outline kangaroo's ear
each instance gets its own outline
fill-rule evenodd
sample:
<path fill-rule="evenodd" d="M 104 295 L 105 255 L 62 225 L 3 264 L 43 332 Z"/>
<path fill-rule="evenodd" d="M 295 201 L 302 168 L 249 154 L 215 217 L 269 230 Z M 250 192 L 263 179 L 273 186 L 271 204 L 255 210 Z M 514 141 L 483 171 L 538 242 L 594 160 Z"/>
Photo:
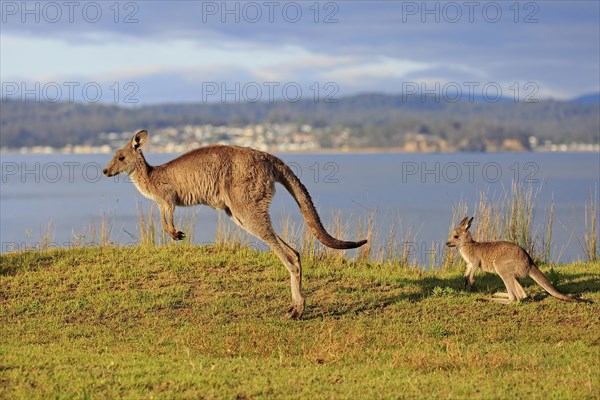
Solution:
<path fill-rule="evenodd" d="M 142 130 L 138 132 L 132 137 L 132 138 L 130 142 L 134 150 L 136 150 L 140 148 L 144 145 L 146 141 L 148 136 L 148 132 L 146 130 Z"/>
<path fill-rule="evenodd" d="M 464 229 L 468 230 L 470 227 L 474 218 L 475 217 L 471 217 L 468 221 L 466 225 L 466 228 Z"/>

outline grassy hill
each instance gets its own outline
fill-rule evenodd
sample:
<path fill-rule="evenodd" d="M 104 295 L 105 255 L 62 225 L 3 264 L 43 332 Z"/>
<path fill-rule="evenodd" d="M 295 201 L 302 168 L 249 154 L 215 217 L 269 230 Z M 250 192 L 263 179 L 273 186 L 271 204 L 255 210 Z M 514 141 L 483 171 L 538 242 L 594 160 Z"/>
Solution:
<path fill-rule="evenodd" d="M 523 285 L 533 300 L 508 306 L 477 301 L 504 287 L 496 275 L 477 275 L 478 293 L 463 292 L 461 271 L 425 272 L 391 265 L 337 260 L 304 260 L 304 283 L 308 306 L 303 321 L 286 320 L 285 313 L 289 300 L 289 276 L 274 255 L 237 247 L 167 245 L 156 248 L 146 247 L 121 248 L 107 247 L 19 253 L 0 255 L 0 398 L 239 398 L 307 398 L 478 398 L 579 399 L 600 398 L 600 263 L 580 263 L 542 268 L 561 291 L 593 300 L 595 304 L 565 303 L 549 296 L 529 278 Z"/>

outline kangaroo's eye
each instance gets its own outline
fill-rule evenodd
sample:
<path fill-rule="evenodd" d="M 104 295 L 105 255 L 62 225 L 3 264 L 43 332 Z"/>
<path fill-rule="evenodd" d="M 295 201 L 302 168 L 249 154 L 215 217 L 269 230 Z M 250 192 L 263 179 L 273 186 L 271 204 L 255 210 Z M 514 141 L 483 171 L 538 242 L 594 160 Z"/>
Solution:
<path fill-rule="evenodd" d="M 124 161 L 125 159 L 125 157 L 123 156 L 121 156 L 117 159 L 120 161 Z"/>
<path fill-rule="evenodd" d="M 458 235 L 454 235 L 454 237 L 456 240 L 459 236 Z"/>

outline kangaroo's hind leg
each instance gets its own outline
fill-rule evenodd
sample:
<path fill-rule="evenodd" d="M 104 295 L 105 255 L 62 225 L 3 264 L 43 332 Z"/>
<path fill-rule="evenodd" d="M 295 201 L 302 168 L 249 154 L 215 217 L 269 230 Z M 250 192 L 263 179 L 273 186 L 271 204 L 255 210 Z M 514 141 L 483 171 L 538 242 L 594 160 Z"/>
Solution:
<path fill-rule="evenodd" d="M 299 254 L 280 238 L 276 234 L 272 226 L 269 214 L 266 207 L 245 207 L 241 210 L 231 209 L 232 219 L 242 227 L 249 233 L 265 242 L 269 247 L 278 257 L 284 265 L 290 274 L 290 279 L 292 303 L 289 313 L 290 317 L 296 319 L 301 318 L 305 307 L 305 300 L 302 293 L 301 280 L 302 271 Z"/>
<path fill-rule="evenodd" d="M 290 273 L 292 297 L 292 304 L 288 312 L 292 318 L 299 318 L 302 314 L 305 307 L 305 300 L 302 294 L 302 270 L 300 256 L 298 252 L 279 237 L 277 236 L 278 241 L 281 247 L 286 252 L 287 260 L 294 266 L 290 269 L 286 263 L 286 267 Z"/>

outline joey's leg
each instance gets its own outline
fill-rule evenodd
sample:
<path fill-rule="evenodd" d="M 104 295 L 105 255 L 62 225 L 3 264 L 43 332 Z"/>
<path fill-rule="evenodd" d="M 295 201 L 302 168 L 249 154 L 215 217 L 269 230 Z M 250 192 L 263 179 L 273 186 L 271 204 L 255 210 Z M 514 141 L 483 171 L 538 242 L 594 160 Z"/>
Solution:
<path fill-rule="evenodd" d="M 520 299 L 517 294 L 516 289 L 514 284 L 516 280 L 514 276 L 511 272 L 504 272 L 499 274 L 504 283 L 507 290 L 508 296 L 508 300 L 500 299 L 494 299 L 494 300 L 502 303 L 513 302 L 518 302 Z"/>
<path fill-rule="evenodd" d="M 522 300 L 527 298 L 528 296 L 519 282 L 515 277 L 514 279 L 514 286 L 516 290 L 516 294 L 519 299 Z"/>
<path fill-rule="evenodd" d="M 184 239 L 186 235 L 182 232 L 177 230 L 174 226 L 173 218 L 174 212 L 174 205 L 169 204 L 165 203 L 159 203 L 159 209 L 161 216 L 161 220 L 162 226 L 164 231 L 175 240 L 180 240 Z"/>
<path fill-rule="evenodd" d="M 465 272 L 464 277 L 464 288 L 466 289 L 468 284 L 469 286 L 470 284 L 470 290 L 472 291 L 475 289 L 474 284 L 474 275 L 479 265 L 478 263 L 469 263 Z"/>

